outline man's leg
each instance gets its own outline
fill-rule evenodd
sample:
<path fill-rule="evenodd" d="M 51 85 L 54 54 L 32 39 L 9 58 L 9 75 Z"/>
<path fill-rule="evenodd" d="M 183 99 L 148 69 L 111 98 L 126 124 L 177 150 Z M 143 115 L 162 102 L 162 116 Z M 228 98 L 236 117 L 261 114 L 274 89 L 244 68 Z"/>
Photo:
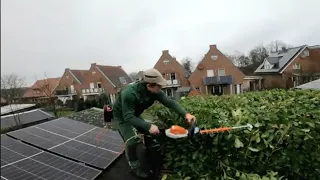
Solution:
<path fill-rule="evenodd" d="M 118 130 L 123 139 L 125 143 L 125 152 L 127 160 L 131 168 L 133 173 L 140 177 L 146 178 L 149 176 L 148 175 L 145 171 L 144 173 L 140 167 L 140 163 L 137 154 L 137 142 L 136 138 L 139 138 L 131 125 L 126 123 L 121 123 L 119 124 L 118 125 Z"/>

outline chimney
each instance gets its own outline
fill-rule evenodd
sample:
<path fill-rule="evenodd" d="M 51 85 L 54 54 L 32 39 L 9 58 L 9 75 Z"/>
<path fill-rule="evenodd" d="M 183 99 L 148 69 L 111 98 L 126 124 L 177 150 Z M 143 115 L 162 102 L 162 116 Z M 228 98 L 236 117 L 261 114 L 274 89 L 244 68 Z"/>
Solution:
<path fill-rule="evenodd" d="M 96 66 L 96 63 L 91 63 L 91 66 Z"/>
<path fill-rule="evenodd" d="M 169 54 L 169 50 L 163 50 L 162 53 L 165 54 Z"/>
<path fill-rule="evenodd" d="M 117 66 L 120 68 L 122 68 L 122 66 Z"/>
<path fill-rule="evenodd" d="M 70 71 L 70 68 L 66 68 L 65 71 Z"/>
<path fill-rule="evenodd" d="M 217 48 L 216 44 L 208 46 L 211 48 L 209 49 L 217 49 Z"/>

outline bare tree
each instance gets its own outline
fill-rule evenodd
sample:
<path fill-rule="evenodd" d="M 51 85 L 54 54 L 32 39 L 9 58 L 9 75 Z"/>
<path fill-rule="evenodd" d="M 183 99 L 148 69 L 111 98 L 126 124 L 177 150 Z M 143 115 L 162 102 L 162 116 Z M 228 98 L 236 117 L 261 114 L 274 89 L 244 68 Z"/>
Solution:
<path fill-rule="evenodd" d="M 134 81 L 136 78 L 137 72 L 131 72 L 129 75 L 130 78 Z"/>
<path fill-rule="evenodd" d="M 285 50 L 292 47 L 291 45 L 287 44 L 284 42 L 280 40 L 274 40 L 276 41 L 271 41 L 266 47 L 270 54 L 271 53 L 277 53 L 277 52 Z"/>
<path fill-rule="evenodd" d="M 21 77 L 20 77 L 16 74 L 12 73 L 12 74 L 2 76 L 1 79 L 1 95 L 7 102 L 12 112 L 16 110 L 17 109 L 13 108 L 17 106 L 12 105 L 17 102 L 16 101 L 20 102 L 23 95 L 23 88 L 24 90 L 26 86 L 25 79 Z M 19 113 L 17 113 L 13 116 L 17 126 L 20 126 L 21 124 Z"/>
<path fill-rule="evenodd" d="M 45 72 L 44 75 L 44 79 L 38 80 L 36 81 L 38 82 L 36 91 L 40 91 L 39 92 L 41 95 L 43 99 L 44 97 L 47 101 L 46 102 L 48 106 L 54 108 L 55 104 L 55 89 L 57 88 L 58 84 L 56 84 L 51 80 L 54 78 L 48 78 L 48 77 Z"/>
<path fill-rule="evenodd" d="M 252 63 L 248 56 L 245 55 L 245 54 L 238 51 L 237 51 L 233 54 L 226 54 L 227 58 L 231 60 L 235 66 L 240 67 L 244 67 L 248 66 Z"/>
<path fill-rule="evenodd" d="M 194 71 L 194 65 L 192 60 L 190 59 L 192 58 L 187 57 L 185 58 L 181 61 L 182 67 L 183 65 L 184 70 L 190 74 Z"/>

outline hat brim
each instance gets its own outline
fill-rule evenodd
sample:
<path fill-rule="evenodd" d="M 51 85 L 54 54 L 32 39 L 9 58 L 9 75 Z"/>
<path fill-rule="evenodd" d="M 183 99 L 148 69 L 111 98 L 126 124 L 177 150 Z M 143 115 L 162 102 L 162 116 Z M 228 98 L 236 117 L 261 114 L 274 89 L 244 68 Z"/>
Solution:
<path fill-rule="evenodd" d="M 157 84 L 164 88 L 164 86 L 165 88 L 167 84 L 167 80 L 163 78 L 160 79 L 162 80 L 158 83 Z"/>

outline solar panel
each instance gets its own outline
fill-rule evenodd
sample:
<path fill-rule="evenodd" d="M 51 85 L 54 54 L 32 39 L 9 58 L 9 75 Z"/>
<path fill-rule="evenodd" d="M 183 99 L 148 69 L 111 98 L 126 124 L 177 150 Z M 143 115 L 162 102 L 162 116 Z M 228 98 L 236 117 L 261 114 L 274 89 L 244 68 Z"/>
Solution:
<path fill-rule="evenodd" d="M 60 179 L 71 179 L 88 180 L 94 179 L 102 172 L 95 169 L 72 161 L 47 152 L 45 152 L 31 146 L 15 140 L 5 135 L 1 137 L 1 179 Z"/>
<path fill-rule="evenodd" d="M 1 128 L 6 128 L 15 127 L 15 126 L 28 124 L 40 121 L 54 118 L 53 116 L 39 109 L 35 109 L 35 110 L 28 111 L 14 114 L 3 116 L 1 116 Z"/>
<path fill-rule="evenodd" d="M 123 152 L 123 142 L 118 132 L 112 131 L 105 132 L 105 129 L 100 128 L 87 124 L 64 118 L 59 119 L 31 127 L 22 129 L 8 133 L 9 135 L 34 145 L 51 151 L 58 154 L 93 166 L 98 168 L 105 169 Z M 98 142 L 96 138 L 100 138 Z"/>

